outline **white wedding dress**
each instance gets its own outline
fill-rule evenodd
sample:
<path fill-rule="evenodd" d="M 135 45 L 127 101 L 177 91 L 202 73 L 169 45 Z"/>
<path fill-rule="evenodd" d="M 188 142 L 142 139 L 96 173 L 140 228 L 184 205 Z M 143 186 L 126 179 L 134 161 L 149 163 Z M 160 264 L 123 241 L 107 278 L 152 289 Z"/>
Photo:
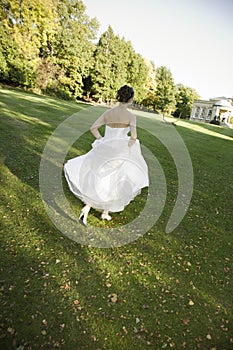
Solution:
<path fill-rule="evenodd" d="M 64 166 L 64 173 L 70 189 L 73 193 L 76 196 L 89 206 L 101 210 L 107 210 L 111 212 L 118 212 L 123 210 L 125 206 L 141 192 L 141 189 L 149 185 L 148 172 L 147 165 L 141 153 L 141 147 L 138 139 L 131 147 L 128 146 L 129 138 L 128 134 L 130 127 L 122 128 L 112 128 L 106 125 L 105 130 L 105 135 L 101 139 L 97 140 L 92 144 L 92 148 L 88 153 L 69 160 Z"/>

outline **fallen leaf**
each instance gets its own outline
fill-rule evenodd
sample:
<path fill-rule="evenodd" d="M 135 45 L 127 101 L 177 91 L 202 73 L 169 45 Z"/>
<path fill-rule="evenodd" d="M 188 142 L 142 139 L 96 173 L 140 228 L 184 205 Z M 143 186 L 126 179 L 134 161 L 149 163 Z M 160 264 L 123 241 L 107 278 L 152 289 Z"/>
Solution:
<path fill-rule="evenodd" d="M 184 319 L 183 322 L 185 325 L 188 325 L 190 321 L 190 319 Z"/>
<path fill-rule="evenodd" d="M 122 327 L 125 334 L 128 334 L 128 332 L 125 326 Z"/>
<path fill-rule="evenodd" d="M 70 281 L 68 284 L 67 282 L 64 288 L 67 292 L 68 291 L 71 290 Z"/>
<path fill-rule="evenodd" d="M 116 303 L 118 300 L 117 294 L 113 293 L 108 296 L 109 297 L 111 302 Z"/>
<path fill-rule="evenodd" d="M 8 327 L 7 330 L 10 334 L 14 334 L 15 330 L 11 327 Z"/>

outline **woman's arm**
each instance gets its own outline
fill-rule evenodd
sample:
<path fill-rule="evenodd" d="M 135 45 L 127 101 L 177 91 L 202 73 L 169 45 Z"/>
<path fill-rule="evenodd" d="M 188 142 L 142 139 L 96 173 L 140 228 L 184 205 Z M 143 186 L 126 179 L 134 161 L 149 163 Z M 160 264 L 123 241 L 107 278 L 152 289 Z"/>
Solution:
<path fill-rule="evenodd" d="M 136 122 L 136 117 L 133 115 L 132 115 L 130 123 L 130 133 L 131 135 L 128 145 L 130 147 L 134 144 L 137 138 Z"/>
<path fill-rule="evenodd" d="M 136 140 L 137 139 L 137 135 L 136 122 L 136 117 L 133 115 L 130 122 L 130 130 L 131 138 L 132 140 Z"/>
<path fill-rule="evenodd" d="M 102 137 L 98 130 L 101 126 L 105 124 L 105 117 L 103 113 L 93 124 L 90 129 L 91 133 L 98 139 L 100 139 Z"/>

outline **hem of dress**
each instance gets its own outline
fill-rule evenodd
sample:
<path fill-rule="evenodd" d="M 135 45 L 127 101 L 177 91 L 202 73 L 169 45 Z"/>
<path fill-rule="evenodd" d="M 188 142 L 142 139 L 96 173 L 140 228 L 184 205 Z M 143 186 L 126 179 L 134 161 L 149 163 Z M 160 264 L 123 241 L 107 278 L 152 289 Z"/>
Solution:
<path fill-rule="evenodd" d="M 64 174 L 68 184 L 70 191 L 79 199 L 85 204 L 97 210 L 108 210 L 108 211 L 113 213 L 116 212 L 120 212 L 124 210 L 127 205 L 129 205 L 130 202 L 134 200 L 134 198 L 140 194 L 142 189 L 148 187 L 148 185 L 146 185 L 142 187 L 137 191 L 133 194 L 131 198 L 125 202 L 123 202 L 121 206 L 118 208 L 114 208 L 114 206 L 109 203 L 109 205 L 102 203 L 104 204 L 95 203 L 91 200 L 88 201 L 86 197 L 81 194 L 81 192 L 79 192 L 75 191 L 71 181 L 70 181 L 68 173 L 67 173 L 65 167 L 64 169 Z"/>

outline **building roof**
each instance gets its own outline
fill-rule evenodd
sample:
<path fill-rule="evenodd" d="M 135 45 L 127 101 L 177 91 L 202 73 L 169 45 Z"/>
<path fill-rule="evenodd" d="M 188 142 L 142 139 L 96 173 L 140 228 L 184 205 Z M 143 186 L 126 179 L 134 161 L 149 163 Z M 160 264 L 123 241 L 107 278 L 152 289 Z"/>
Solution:
<path fill-rule="evenodd" d="M 233 98 L 219 97 L 214 97 L 216 98 L 211 98 L 208 100 L 197 100 L 193 101 L 196 103 L 200 103 L 211 104 L 215 106 L 232 107 L 233 107 Z"/>
<path fill-rule="evenodd" d="M 216 106 L 232 107 L 231 101 L 228 99 L 221 99 L 217 100 L 214 104 Z"/>

